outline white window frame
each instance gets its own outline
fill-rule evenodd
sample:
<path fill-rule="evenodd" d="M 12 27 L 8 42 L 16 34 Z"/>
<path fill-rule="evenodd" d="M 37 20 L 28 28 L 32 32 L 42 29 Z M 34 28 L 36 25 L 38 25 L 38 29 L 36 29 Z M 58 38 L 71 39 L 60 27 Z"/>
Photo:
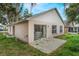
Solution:
<path fill-rule="evenodd" d="M 56 34 L 57 32 L 57 25 L 52 25 L 52 34 Z"/>

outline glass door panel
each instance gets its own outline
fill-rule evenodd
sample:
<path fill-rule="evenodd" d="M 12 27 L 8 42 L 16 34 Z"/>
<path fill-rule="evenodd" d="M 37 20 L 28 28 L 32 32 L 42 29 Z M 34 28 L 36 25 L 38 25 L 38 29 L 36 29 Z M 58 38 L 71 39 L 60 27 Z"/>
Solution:
<path fill-rule="evenodd" d="M 39 39 L 47 37 L 46 36 L 46 25 L 34 25 L 34 38 L 35 40 Z"/>

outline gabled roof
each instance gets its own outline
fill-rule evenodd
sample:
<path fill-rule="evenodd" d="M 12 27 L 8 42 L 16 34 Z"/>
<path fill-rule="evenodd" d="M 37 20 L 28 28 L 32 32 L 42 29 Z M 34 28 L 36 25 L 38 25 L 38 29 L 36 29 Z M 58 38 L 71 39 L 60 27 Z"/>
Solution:
<path fill-rule="evenodd" d="M 64 24 L 64 22 L 61 16 L 56 8 L 51 8 L 53 9 L 50 9 L 46 11 L 33 15 L 25 20 L 23 20 L 12 23 L 13 25 L 19 23 L 27 21 L 33 18 L 34 17 L 36 17 L 48 12 L 49 12 L 53 10 L 55 10 L 60 18 L 63 24 Z M 11 25 L 11 24 L 10 23 L 10 25 Z"/>
<path fill-rule="evenodd" d="M 63 23 L 64 25 L 64 22 L 62 18 L 57 9 L 58 8 L 53 8 L 51 9 L 50 9 L 46 11 L 33 15 L 32 18 L 35 17 L 36 17 L 45 13 L 49 12 L 53 10 L 55 10 Z"/>

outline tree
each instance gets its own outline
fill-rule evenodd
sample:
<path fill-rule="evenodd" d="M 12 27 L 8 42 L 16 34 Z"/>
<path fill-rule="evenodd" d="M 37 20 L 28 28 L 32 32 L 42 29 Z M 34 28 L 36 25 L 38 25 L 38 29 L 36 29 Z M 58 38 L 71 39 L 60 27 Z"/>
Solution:
<path fill-rule="evenodd" d="M 24 4 L 23 3 L 19 4 L 21 3 L 4 3 L 6 4 L 2 3 L 0 5 L 0 20 L 3 20 L 1 19 L 2 17 L 4 21 L 2 22 L 5 23 L 7 18 L 7 23 L 11 23 L 14 22 L 19 21 L 22 17 L 27 18 L 33 15 L 32 14 L 31 12 L 30 14 L 28 9 L 24 10 L 24 14 L 23 12 L 23 8 Z M 35 3 L 33 3 L 35 4 L 31 3 L 31 9 L 36 5 Z M 31 11 L 32 11 L 33 10 L 31 10 Z M 4 17 L 5 16 L 7 17 Z"/>
<path fill-rule="evenodd" d="M 30 3 L 30 15 L 32 12 L 33 7 L 34 7 L 38 4 L 36 3 Z"/>
<path fill-rule="evenodd" d="M 24 18 L 28 18 L 29 17 L 33 15 L 29 13 L 28 9 L 25 9 L 23 16 Z"/>
<path fill-rule="evenodd" d="M 0 13 L 2 18 L 4 15 L 7 15 L 8 21 L 8 23 L 15 22 L 13 21 L 18 21 L 19 16 L 22 11 L 23 7 L 23 4 L 21 4 L 17 3 L 19 4 L 11 3 L 8 4 L 8 3 L 3 4 L 5 3 L 1 3 L 0 6 Z"/>
<path fill-rule="evenodd" d="M 74 22 L 78 22 L 79 20 L 75 18 L 79 15 L 79 4 L 78 3 L 74 4 L 76 3 L 73 3 L 68 6 L 70 7 L 66 9 L 66 12 L 69 24 L 71 21 L 74 27 Z"/>
<path fill-rule="evenodd" d="M 73 29 L 74 31 L 75 29 L 75 25 L 74 27 L 75 24 L 73 23 L 79 23 L 79 4 L 77 2 L 76 4 L 74 3 L 70 4 L 69 6 L 66 10 L 67 17 L 68 19 L 68 23 L 72 23 Z"/>

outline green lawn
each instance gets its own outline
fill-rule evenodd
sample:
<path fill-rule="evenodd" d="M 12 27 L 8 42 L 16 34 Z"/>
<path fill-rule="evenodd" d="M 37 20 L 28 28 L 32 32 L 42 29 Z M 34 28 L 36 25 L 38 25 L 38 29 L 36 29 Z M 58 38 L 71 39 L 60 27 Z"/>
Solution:
<path fill-rule="evenodd" d="M 12 55 L 13 56 L 20 55 L 24 56 L 29 55 L 47 55 L 34 48 L 30 46 L 26 43 L 24 43 L 18 40 L 17 42 L 16 39 L 17 38 L 13 38 L 9 37 L 9 38 L 4 35 L 0 34 L 0 55 Z"/>
<path fill-rule="evenodd" d="M 66 34 L 64 35 L 56 37 L 62 39 L 67 40 L 66 44 L 65 44 L 53 53 L 51 55 L 66 56 L 79 56 L 79 34 Z"/>
<path fill-rule="evenodd" d="M 48 54 L 45 54 L 38 50 L 32 47 L 26 43 L 24 43 L 18 40 L 16 40 L 16 38 L 7 37 L 4 35 L 0 34 L 0 55 L 13 55 L 11 56 L 22 55 L 22 56 L 25 55 L 23 56 L 30 55 L 37 55 L 37 56 L 41 55 L 45 55 L 45 56 Z M 78 34 L 76 35 L 66 34 L 64 35 L 56 37 L 62 39 L 67 40 L 66 44 L 65 44 L 61 47 L 55 51 L 50 54 L 47 55 L 63 56 L 74 55 L 79 55 L 79 35 Z"/>

